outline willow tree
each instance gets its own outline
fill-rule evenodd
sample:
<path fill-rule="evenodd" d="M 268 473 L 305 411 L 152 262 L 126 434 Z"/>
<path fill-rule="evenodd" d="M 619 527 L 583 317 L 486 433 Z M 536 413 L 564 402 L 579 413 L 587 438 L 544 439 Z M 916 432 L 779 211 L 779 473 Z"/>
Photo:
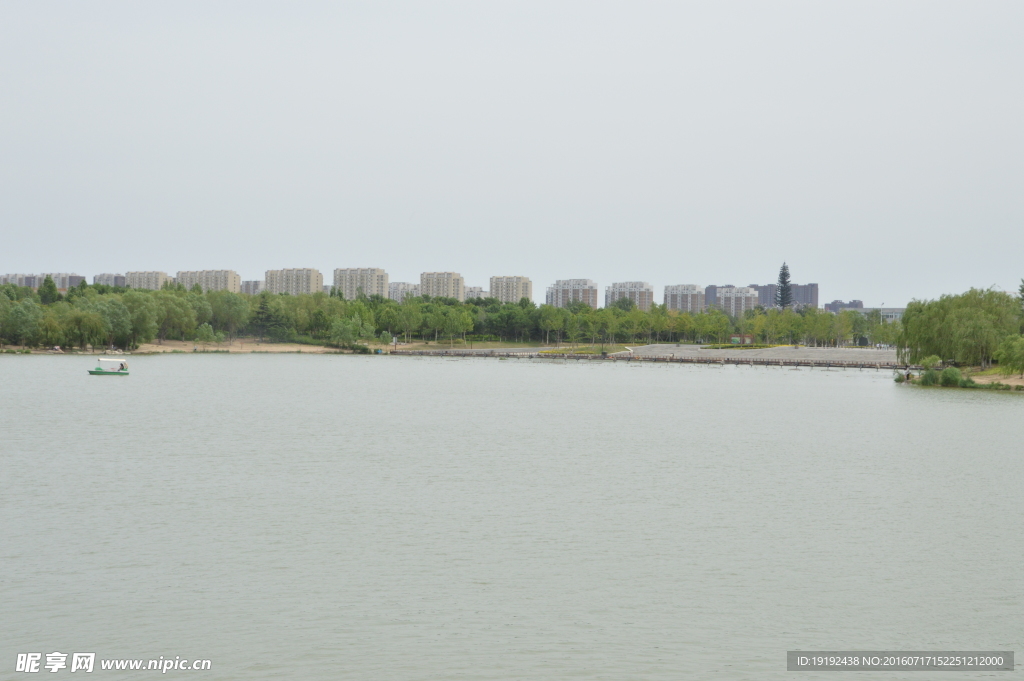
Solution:
<path fill-rule="evenodd" d="M 917 362 L 924 357 L 936 355 L 945 361 L 987 367 L 1004 339 L 1018 332 L 1021 316 L 1020 305 L 1016 298 L 1007 293 L 990 289 L 972 289 L 961 295 L 944 295 L 939 300 L 911 302 L 904 313 L 901 333 L 896 343 L 900 361 Z"/>

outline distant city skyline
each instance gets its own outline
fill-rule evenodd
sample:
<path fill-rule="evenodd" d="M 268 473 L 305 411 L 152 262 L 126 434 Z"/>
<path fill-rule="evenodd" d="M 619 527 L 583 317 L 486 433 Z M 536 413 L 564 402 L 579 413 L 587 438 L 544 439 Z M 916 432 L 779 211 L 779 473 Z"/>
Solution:
<path fill-rule="evenodd" d="M 380 295 L 401 301 L 409 295 L 419 295 L 421 290 L 428 295 L 447 295 L 461 299 L 494 297 L 504 302 L 513 302 L 525 297 L 539 304 L 547 303 L 563 307 L 570 300 L 585 300 L 594 307 L 600 307 L 599 284 L 591 279 L 557 280 L 547 287 L 545 300 L 534 299 L 532 278 L 522 275 L 491 276 L 489 289 L 470 284 L 457 272 L 421 272 L 419 285 L 403 282 L 389 283 L 391 274 L 384 268 L 350 268 L 333 268 L 333 283 L 324 283 L 324 274 L 317 268 L 266 270 L 263 280 L 243 280 L 236 270 L 162 271 L 133 271 L 94 274 L 93 283 L 124 285 L 134 288 L 159 289 L 166 282 L 179 283 L 189 288 L 198 283 L 204 290 L 225 290 L 255 294 L 265 290 L 272 292 L 329 292 L 335 287 L 344 298 L 354 298 L 360 290 L 367 295 Z M 659 292 L 649 283 L 644 281 L 613 282 L 604 287 L 604 307 L 625 296 L 641 309 L 646 311 L 652 303 L 665 304 L 672 309 L 679 309 L 675 295 L 680 288 L 692 288 L 694 284 L 666 284 Z M 798 307 L 805 305 L 818 307 L 818 283 L 793 283 L 793 302 Z M 37 288 L 48 274 L 0 273 L 0 283 L 11 283 Z M 748 285 L 759 294 L 755 305 L 774 307 L 776 283 Z M 698 286 L 708 306 L 717 305 L 717 289 L 735 288 L 733 284 L 719 285 Z M 69 279 L 73 285 L 90 277 L 69 273 L 52 275 L 59 289 L 67 289 Z M 584 288 L 590 290 L 585 297 L 552 294 L 563 287 L 566 291 Z M 745 301 L 740 310 L 752 306 Z M 736 304 L 730 299 L 730 309 Z M 687 305 L 697 304 L 695 299 Z"/>

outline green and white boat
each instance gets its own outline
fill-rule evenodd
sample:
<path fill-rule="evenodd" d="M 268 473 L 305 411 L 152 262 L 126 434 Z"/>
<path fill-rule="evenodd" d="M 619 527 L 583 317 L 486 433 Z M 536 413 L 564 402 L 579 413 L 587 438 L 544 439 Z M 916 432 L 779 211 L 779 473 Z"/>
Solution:
<path fill-rule="evenodd" d="M 98 366 L 93 370 L 89 370 L 89 375 L 104 375 L 125 376 L 129 375 L 127 360 L 104 358 L 98 359 Z"/>

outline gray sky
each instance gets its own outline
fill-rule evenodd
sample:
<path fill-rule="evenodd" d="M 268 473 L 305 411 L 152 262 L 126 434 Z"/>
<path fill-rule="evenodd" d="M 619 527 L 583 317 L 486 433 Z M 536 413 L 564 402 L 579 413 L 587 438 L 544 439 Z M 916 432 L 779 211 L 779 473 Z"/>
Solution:
<path fill-rule="evenodd" d="M 818 282 L 822 303 L 838 298 L 892 306 L 977 286 L 1015 290 L 1024 272 L 1024 7 L 1020 2 L 545 2 L 304 3 L 0 2 L 0 272 L 74 271 L 86 275 L 130 270 L 235 269 L 246 279 L 262 279 L 266 268 L 318 267 L 329 281 L 334 267 L 385 267 L 393 281 L 416 281 L 423 270 L 454 270 L 486 289 L 490 275 L 523 274 L 533 279 L 536 299 L 557 278 L 652 282 L 659 302 L 664 284 L 768 284 L 786 260 L 796 283 Z"/>

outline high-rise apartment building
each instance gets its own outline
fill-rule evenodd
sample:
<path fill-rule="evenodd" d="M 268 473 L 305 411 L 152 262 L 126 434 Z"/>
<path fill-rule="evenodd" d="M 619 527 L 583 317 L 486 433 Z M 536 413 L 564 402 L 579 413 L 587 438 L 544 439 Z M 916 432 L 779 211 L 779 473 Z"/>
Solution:
<path fill-rule="evenodd" d="M 563 308 L 572 302 L 581 302 L 592 308 L 598 308 L 598 288 L 593 280 L 585 279 L 570 279 L 568 280 L 558 280 L 546 290 L 546 303 L 555 307 Z"/>
<path fill-rule="evenodd" d="M 265 289 L 264 281 L 260 280 L 247 280 L 241 282 L 241 288 L 240 292 L 249 295 L 257 295 Z"/>
<path fill-rule="evenodd" d="M 387 273 L 382 268 L 347 268 L 334 270 L 334 287 L 336 294 L 340 293 L 346 300 L 355 300 L 361 291 L 367 297 L 377 295 L 388 298 L 389 292 L 389 279 Z"/>
<path fill-rule="evenodd" d="M 648 282 L 618 282 L 606 287 L 605 307 L 609 307 L 622 298 L 626 298 L 632 301 L 639 310 L 648 311 L 653 301 L 653 287 Z"/>
<path fill-rule="evenodd" d="M 490 296 L 495 298 L 504 303 L 517 303 L 524 297 L 532 301 L 533 297 L 532 283 L 529 278 L 522 276 L 492 276 L 490 279 Z"/>
<path fill-rule="evenodd" d="M 667 309 L 683 312 L 695 313 L 705 311 L 705 291 L 697 285 L 687 284 L 689 285 L 666 285 L 664 292 L 664 304 Z"/>
<path fill-rule="evenodd" d="M 465 287 L 465 299 L 468 300 L 474 298 L 486 298 L 490 296 L 490 292 L 485 290 L 481 287 Z"/>
<path fill-rule="evenodd" d="M 758 292 L 759 298 L 759 305 L 764 308 L 771 308 L 776 306 L 777 300 L 777 292 L 778 288 L 777 284 L 757 285 L 752 284 L 747 287 L 752 288 Z"/>
<path fill-rule="evenodd" d="M 33 288 L 39 288 L 48 276 L 54 281 L 56 288 L 65 290 L 77 286 L 81 282 L 86 281 L 86 277 L 72 273 L 51 273 L 29 274 L 12 273 L 0 275 L 0 285 L 5 284 L 11 284 L 18 286 Z"/>
<path fill-rule="evenodd" d="M 734 288 L 734 284 L 728 284 L 723 286 L 711 285 L 705 287 L 705 303 L 706 309 L 718 306 L 717 291 L 723 288 Z"/>
<path fill-rule="evenodd" d="M 278 294 L 287 293 L 292 295 L 317 293 L 323 291 L 323 276 L 316 268 L 296 268 L 294 269 L 268 270 L 265 274 L 265 288 L 268 292 Z"/>
<path fill-rule="evenodd" d="M 759 305 L 759 296 L 758 291 L 750 287 L 717 287 L 716 306 L 728 315 L 739 318 L 747 310 L 752 310 Z"/>
<path fill-rule="evenodd" d="M 126 272 L 125 276 L 126 286 L 135 289 L 141 289 L 158 290 L 162 288 L 164 284 L 171 280 L 165 272 L 155 271 L 138 272 Z"/>
<path fill-rule="evenodd" d="M 420 285 L 407 282 L 389 282 L 388 297 L 391 299 L 401 303 L 407 298 L 419 296 Z"/>
<path fill-rule="evenodd" d="M 807 285 L 791 284 L 792 304 L 794 308 L 807 307 L 818 308 L 818 284 L 812 283 Z M 759 304 L 766 309 L 777 306 L 778 284 L 756 285 L 752 284 L 748 287 L 757 290 L 759 297 Z"/>
<path fill-rule="evenodd" d="M 93 283 L 95 286 L 96 284 L 109 286 L 122 287 L 126 286 L 126 279 L 124 275 L 111 273 L 94 274 Z"/>
<path fill-rule="evenodd" d="M 41 273 L 39 274 L 10 274 L 0 275 L 0 284 L 8 283 L 31 288 L 39 288 L 43 283 L 47 276 L 51 278 L 58 289 L 67 289 L 76 286 L 81 282 L 87 279 L 83 276 L 72 273 Z"/>
<path fill-rule="evenodd" d="M 204 271 L 178 271 L 176 277 L 176 283 L 180 284 L 189 289 L 198 284 L 204 292 L 226 290 L 235 293 L 241 293 L 241 278 L 234 270 L 206 270 Z"/>
<path fill-rule="evenodd" d="M 818 283 L 810 283 L 805 285 L 793 284 L 791 286 L 793 298 L 793 303 L 795 307 L 807 307 L 818 308 Z"/>
<path fill-rule="evenodd" d="M 465 301 L 465 290 L 464 279 L 459 273 L 451 272 L 422 272 L 420 282 L 420 292 L 423 296 L 455 298 L 460 301 Z"/>

